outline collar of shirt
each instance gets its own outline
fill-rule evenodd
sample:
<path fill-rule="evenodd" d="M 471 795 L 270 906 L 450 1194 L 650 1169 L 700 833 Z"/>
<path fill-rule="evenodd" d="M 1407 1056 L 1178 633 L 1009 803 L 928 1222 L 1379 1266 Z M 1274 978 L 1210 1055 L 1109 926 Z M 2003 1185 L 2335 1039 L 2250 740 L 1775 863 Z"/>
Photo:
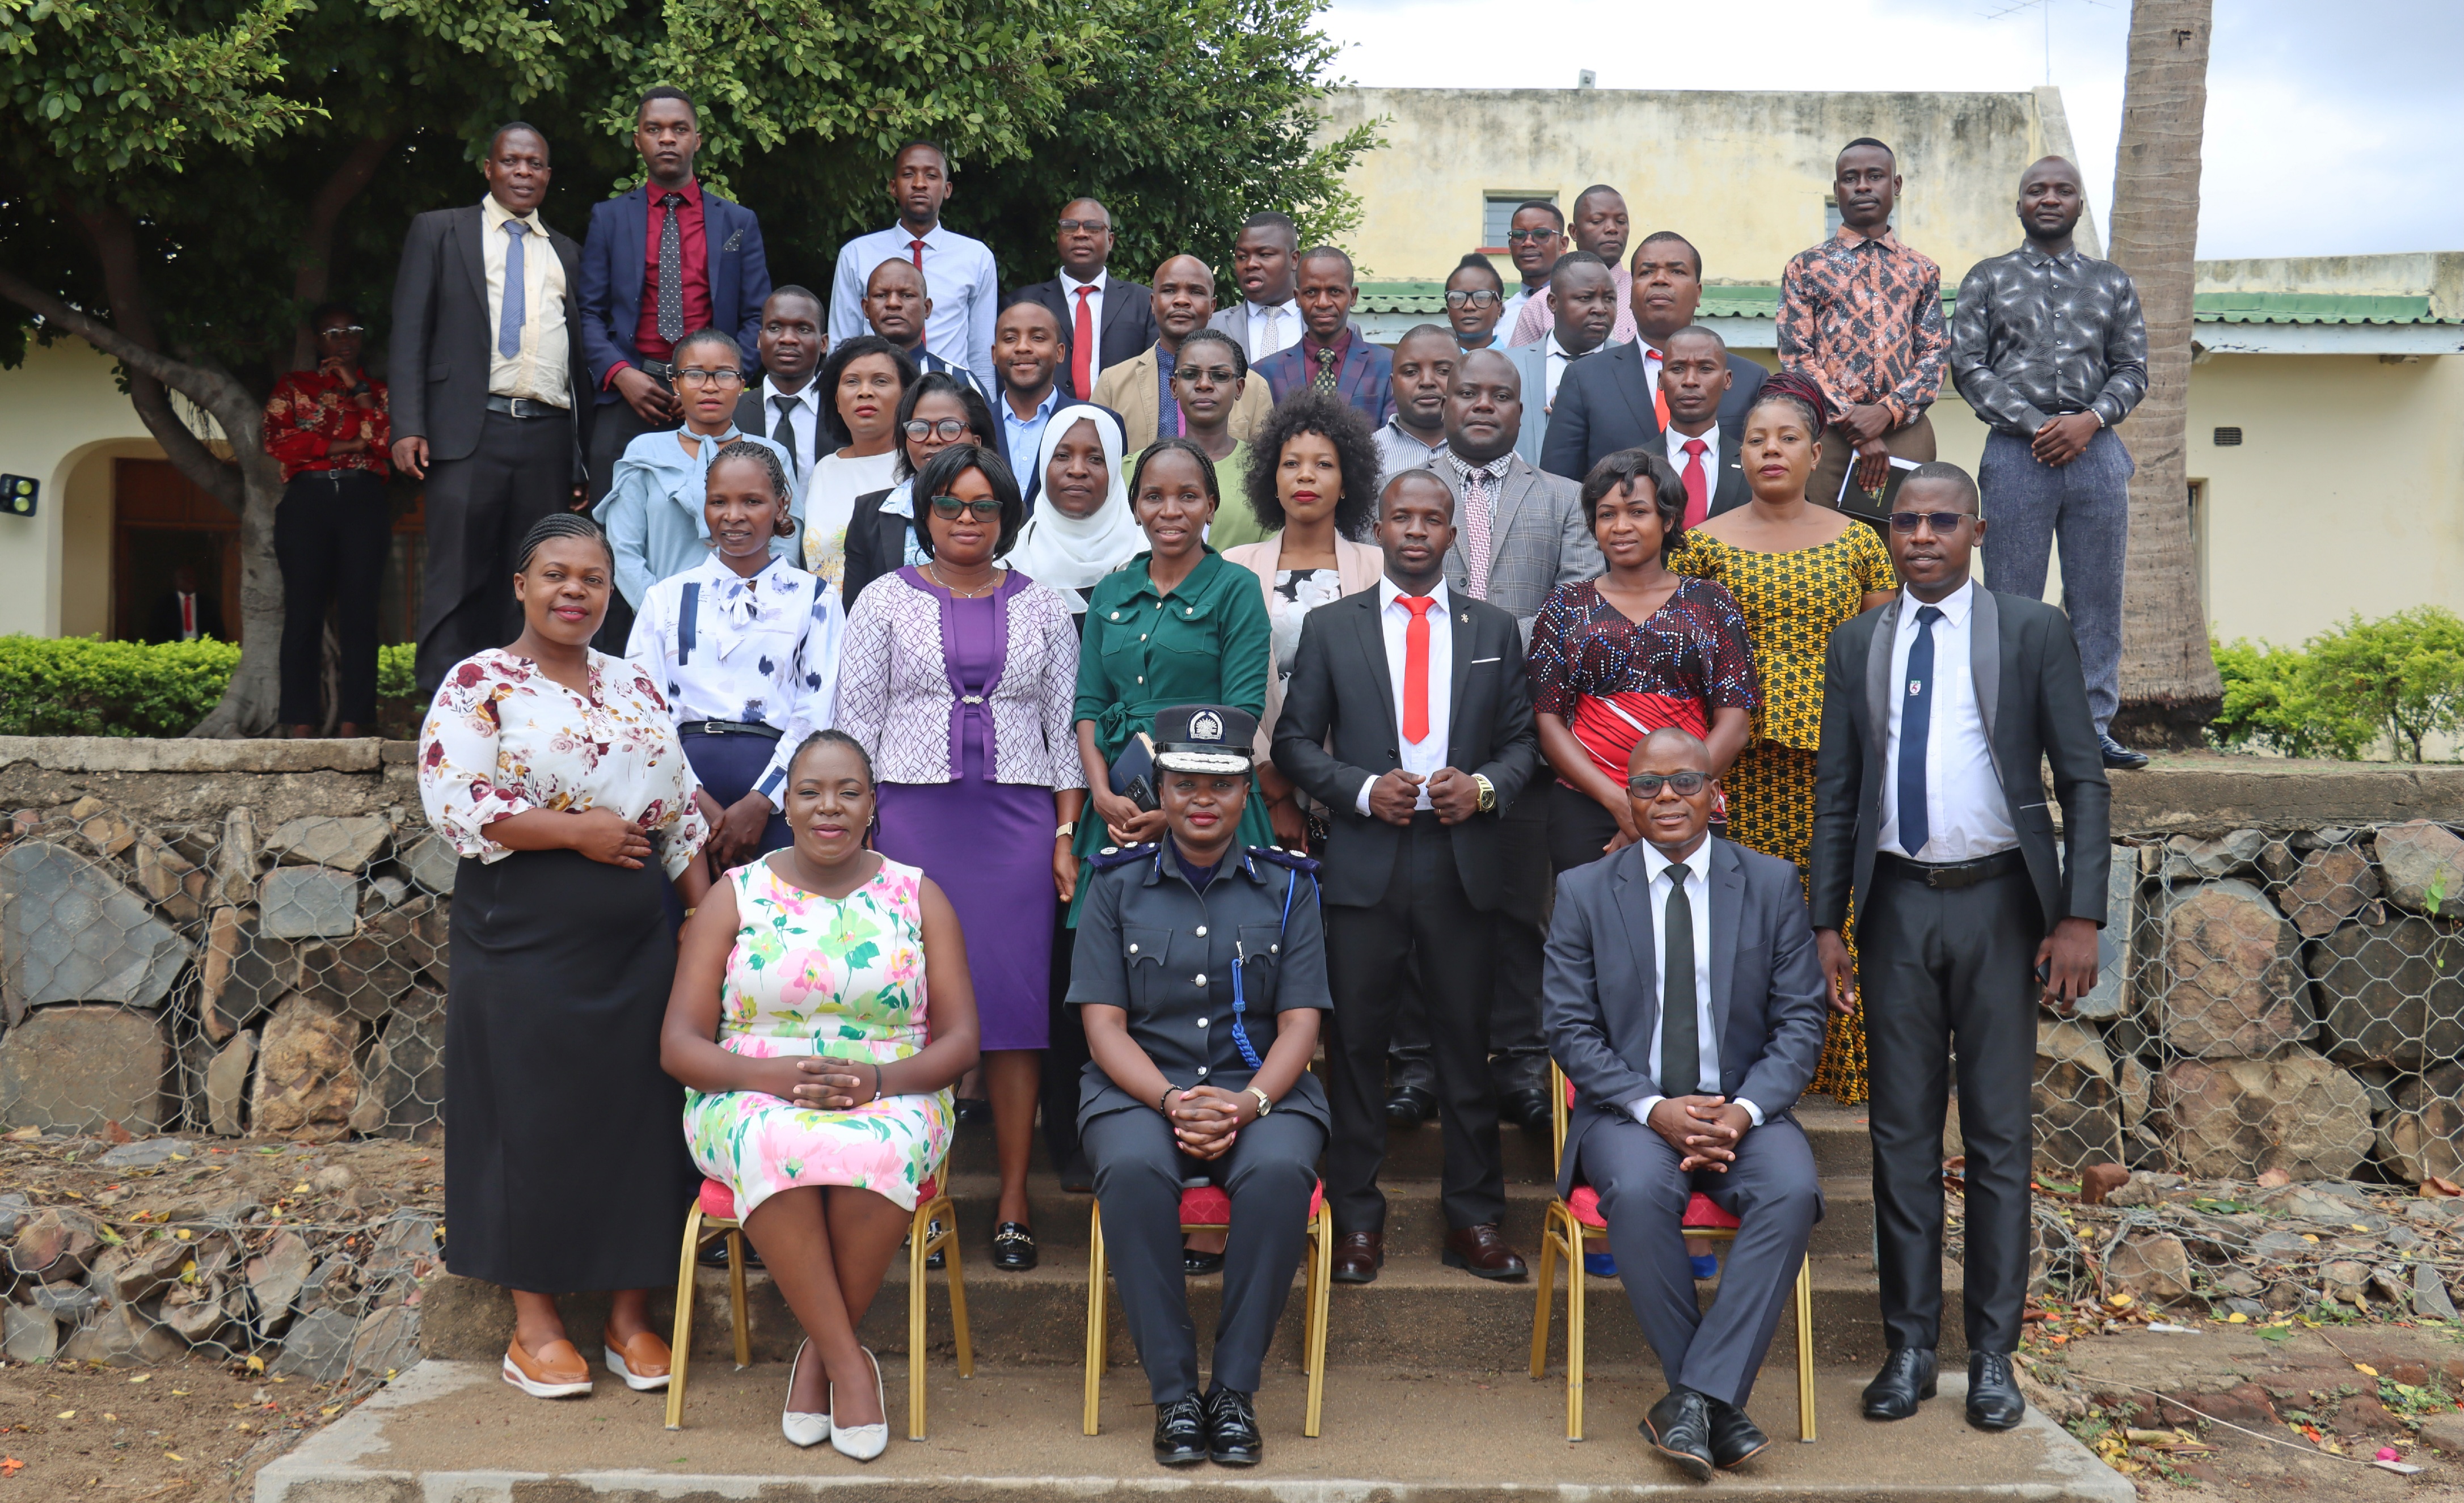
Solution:
<path fill-rule="evenodd" d="M 1514 456 L 1511 451 L 1485 464 L 1474 463 L 1448 448 L 1444 453 L 1444 457 L 1465 482 L 1476 473 L 1493 480 L 1502 480 L 1507 474 Z"/>
<path fill-rule="evenodd" d="M 1399 607 L 1397 603 L 1403 595 L 1403 589 L 1390 577 L 1381 574 L 1377 585 L 1382 611 L 1393 612 L 1407 619 L 1410 613 L 1407 608 Z M 1441 577 L 1428 593 L 1436 602 L 1431 612 L 1432 618 L 1442 617 L 1450 610 L 1450 595 L 1445 582 Z"/>
<path fill-rule="evenodd" d="M 1686 461 L 1684 446 L 1691 439 L 1700 439 L 1705 445 L 1705 464 L 1707 472 L 1717 464 L 1721 447 L 1719 426 L 1716 420 L 1704 432 L 1694 435 L 1683 434 L 1672 426 L 1663 432 L 1669 461 L 1682 473 Z"/>
<path fill-rule="evenodd" d="M 1876 233 L 1868 234 L 1842 224 L 1835 233 L 1834 238 L 1842 245 L 1852 249 L 1870 242 L 1893 250 L 1901 249 L 1901 244 L 1887 221 Z"/>
<path fill-rule="evenodd" d="M 2074 244 L 2071 249 L 2058 254 L 2045 252 L 2033 241 L 2023 241 L 2017 252 L 2030 265 L 2039 268 L 2052 265 L 2076 265 L 2083 263 L 2088 257 Z"/>
<path fill-rule="evenodd" d="M 1546 347 L 1550 358 L 1568 363 L 1597 353 L 1608 346 L 1604 344 L 1586 351 L 1578 352 L 1569 351 L 1559 343 L 1553 327 L 1546 337 Z"/>
<path fill-rule="evenodd" d="M 1099 301 L 1107 291 L 1109 284 L 1109 267 L 1099 267 L 1094 277 L 1089 280 L 1082 281 L 1078 279 L 1065 268 L 1059 270 L 1057 277 L 1064 291 L 1066 299 L 1072 300 L 1074 313 L 1074 299 L 1078 291 L 1083 288 L 1092 288 Z"/>
<path fill-rule="evenodd" d="M 1314 365 L 1318 352 L 1322 350 L 1335 354 L 1338 366 L 1347 356 L 1352 339 L 1352 330 L 1348 322 L 1335 341 L 1324 343 L 1305 327 L 1298 343 L 1309 362 Z"/>
<path fill-rule="evenodd" d="M 508 210 L 492 193 L 482 196 L 483 227 L 492 234 L 500 234 L 502 224 L 518 218 L 531 233 L 545 238 L 549 232 L 537 210 L 517 217 Z"/>
<path fill-rule="evenodd" d="M 899 249 L 906 250 L 910 241 L 921 239 L 929 252 L 940 252 L 948 250 L 947 232 L 944 225 L 937 221 L 932 228 L 920 235 L 915 234 L 901 221 L 897 221 L 879 233 L 896 238 Z"/>
<path fill-rule="evenodd" d="M 1397 434 L 1424 449 L 1433 455 L 1446 450 L 1446 442 L 1441 430 L 1438 440 L 1433 443 L 1423 439 L 1400 423 L 1397 417 L 1391 416 L 1383 426 Z"/>
<path fill-rule="evenodd" d="M 1972 578 L 1962 583 L 1951 594 L 1937 602 L 1921 601 L 1903 586 L 1898 634 L 1905 638 L 1915 630 L 1917 614 L 1924 606 L 1930 604 L 1940 610 L 1950 625 L 1964 630 L 1974 603 L 1975 585 Z"/>
<path fill-rule="evenodd" d="M 1215 879 L 1238 872 L 1262 884 L 1266 880 L 1258 871 L 1255 862 L 1237 845 L 1227 851 L 1213 867 L 1202 870 L 1208 874 L 1202 881 L 1191 877 L 1175 840 L 1168 831 L 1159 843 L 1155 858 L 1150 862 L 1142 885 L 1154 886 L 1166 874 L 1179 876 L 1200 892 Z"/>
<path fill-rule="evenodd" d="M 1244 298 L 1243 303 L 1250 320 L 1278 319 L 1287 315 L 1297 317 L 1298 311 L 1292 300 L 1275 304 L 1261 304 Z"/>
<path fill-rule="evenodd" d="M 1047 391 L 1032 414 L 1023 418 L 1018 416 L 1005 390 L 998 399 L 1002 420 L 1014 428 L 1023 429 L 1038 426 L 1049 418 L 1056 408 L 1059 398 L 1059 388 L 1057 381 Z"/>
<path fill-rule="evenodd" d="M 765 375 L 761 388 L 761 405 L 765 412 L 775 417 L 777 410 L 775 404 L 777 398 L 784 397 L 817 414 L 819 410 L 818 380 L 809 377 L 803 387 L 793 392 L 784 391 L 777 386 L 772 378 Z"/>
<path fill-rule="evenodd" d="M 664 188 L 654 182 L 646 179 L 644 186 L 648 207 L 658 208 L 660 199 L 668 192 L 681 192 L 689 207 L 698 210 L 704 207 L 701 188 L 696 177 L 689 176 L 683 184 L 673 188 Z"/>
<path fill-rule="evenodd" d="M 1707 891 L 1707 868 L 1711 846 L 1707 834 L 1691 853 L 1683 858 L 1688 868 L 1688 895 Z M 1655 845 L 1646 841 L 1641 843 L 1648 880 L 1657 884 L 1675 862 Z"/>

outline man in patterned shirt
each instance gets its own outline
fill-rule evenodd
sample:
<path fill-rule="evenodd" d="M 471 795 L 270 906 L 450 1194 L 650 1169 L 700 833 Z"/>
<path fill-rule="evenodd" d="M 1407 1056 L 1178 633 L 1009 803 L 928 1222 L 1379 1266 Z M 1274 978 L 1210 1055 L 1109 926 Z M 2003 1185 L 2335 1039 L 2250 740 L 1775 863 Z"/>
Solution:
<path fill-rule="evenodd" d="M 1991 589 L 2041 599 L 2053 539 L 2061 544 L 2063 600 L 2080 652 L 2091 710 L 2107 768 L 2136 769 L 2148 760 L 2106 734 L 2118 703 L 2121 622 L 2131 456 L 2112 429 L 2137 406 L 2146 390 L 2146 335 L 2135 286 L 2123 269 L 2077 250 L 2072 235 L 2086 203 L 2078 168 L 2064 158 L 2049 155 L 2024 172 L 2016 209 L 2027 241 L 2013 253 L 1978 263 L 1962 281 L 1952 331 L 1950 368 L 1959 393 L 1991 428 L 1980 466 L 1980 482 L 1994 527 L 1994 544 L 1986 551 L 1986 584 Z"/>
<path fill-rule="evenodd" d="M 1835 195 L 1842 225 L 1829 240 L 1792 258 L 1784 273 L 1777 322 L 1778 352 L 1783 368 L 1803 373 L 1822 387 L 1828 409 L 1821 456 L 1808 483 L 1808 500 L 1837 506 L 1853 455 L 1858 487 L 1880 496 L 1893 455 L 1923 462 L 1936 458 L 1935 437 L 1925 411 L 1941 390 L 1947 339 L 1940 305 L 1938 264 L 1901 243 L 1888 225 L 1902 183 L 1891 148 L 1873 138 L 1858 138 L 1841 150 L 1835 165 Z"/>

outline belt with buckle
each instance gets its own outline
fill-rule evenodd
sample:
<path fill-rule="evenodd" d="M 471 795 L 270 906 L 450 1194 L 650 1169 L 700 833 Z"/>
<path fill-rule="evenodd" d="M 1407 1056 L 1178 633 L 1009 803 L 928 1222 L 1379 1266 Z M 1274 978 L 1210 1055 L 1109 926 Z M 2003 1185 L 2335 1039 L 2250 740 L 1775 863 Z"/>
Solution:
<path fill-rule="evenodd" d="M 488 410 L 522 419 L 566 416 L 568 409 L 534 399 L 492 394 L 487 399 L 486 406 Z"/>
<path fill-rule="evenodd" d="M 1923 886 L 1940 891 L 1964 889 L 2005 874 L 2025 871 L 2024 853 L 2015 848 L 1980 858 L 1955 863 L 1933 863 L 1919 861 L 1887 852 L 1877 852 L 1878 859 L 1900 876 Z"/>
<path fill-rule="evenodd" d="M 647 374 L 663 381 L 672 381 L 675 367 L 672 362 L 653 360 L 647 358 L 638 358 L 632 363 Z"/>
<path fill-rule="evenodd" d="M 679 735 L 703 735 L 719 736 L 737 735 L 754 736 L 776 741 L 783 735 L 780 729 L 764 723 L 717 720 L 681 722 L 677 727 Z"/>

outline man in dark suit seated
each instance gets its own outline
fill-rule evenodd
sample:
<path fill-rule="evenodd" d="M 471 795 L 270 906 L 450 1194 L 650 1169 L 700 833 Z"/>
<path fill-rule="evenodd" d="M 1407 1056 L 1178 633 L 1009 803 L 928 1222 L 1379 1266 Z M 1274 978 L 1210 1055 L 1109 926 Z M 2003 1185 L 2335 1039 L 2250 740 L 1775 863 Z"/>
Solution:
<path fill-rule="evenodd" d="M 1153 289 L 1143 284 L 1111 278 L 1107 265 L 1116 241 L 1109 209 L 1093 198 L 1079 198 L 1063 207 L 1055 244 L 1062 266 L 1056 277 L 1022 289 L 1019 295 L 1042 303 L 1053 312 L 1069 339 L 1070 357 L 1060 372 L 1060 385 L 1068 398 L 1090 401 L 1102 373 L 1141 354 L 1155 343 L 1160 332 L 1152 310 Z"/>
<path fill-rule="evenodd" d="M 1703 286 L 1700 253 L 1681 235 L 1662 231 L 1646 237 L 1633 255 L 1631 304 L 1639 337 L 1579 362 L 1567 370 L 1553 398 L 1539 468 L 1579 481 L 1601 457 L 1628 447 L 1657 448 L 1670 420 L 1661 378 L 1668 341 L 1694 322 Z M 1734 380 L 1717 407 L 1721 425 L 1740 430 L 1767 373 L 1760 365 L 1730 354 L 1725 361 Z"/>
<path fill-rule="evenodd" d="M 1629 796 L 1644 840 L 1561 876 L 1546 958 L 1543 1003 L 1551 1050 L 1577 1092 L 1559 1169 L 1559 1195 L 1585 1182 L 1596 1191 L 1626 1292 L 1670 1387 L 1641 1424 L 1656 1448 L 1699 1481 L 1740 1464 L 1769 1444 L 1744 1409 L 1823 1205 L 1811 1146 L 1790 1112 L 1814 1072 L 1824 1041 L 1823 979 L 1795 866 L 1707 834 L 1716 785 L 1706 746 L 1689 732 L 1664 727 L 1638 743 L 1629 759 Z M 1698 1191 L 1741 1223 L 1709 1311 L 1700 1313 L 1681 1219 Z"/>

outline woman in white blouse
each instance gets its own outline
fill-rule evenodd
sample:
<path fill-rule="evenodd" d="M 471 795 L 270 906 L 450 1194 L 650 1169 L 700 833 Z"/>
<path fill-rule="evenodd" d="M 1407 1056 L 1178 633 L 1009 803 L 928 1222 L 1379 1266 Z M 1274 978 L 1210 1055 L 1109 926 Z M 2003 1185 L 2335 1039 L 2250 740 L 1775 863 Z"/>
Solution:
<path fill-rule="evenodd" d="M 842 343 L 831 350 L 817 380 L 823 402 L 823 433 L 831 450 L 817 461 L 806 488 L 803 546 L 804 567 L 823 577 L 834 591 L 844 585 L 847 532 L 858 497 L 891 486 L 897 478 L 896 412 L 907 389 L 916 383 L 919 371 L 904 350 L 878 335 L 864 335 Z"/>
<path fill-rule="evenodd" d="M 741 440 L 719 451 L 706 471 L 703 508 L 709 552 L 697 564 L 651 585 L 633 626 L 626 653 L 660 685 L 705 798 L 704 812 L 715 827 L 708 850 L 714 875 L 790 843 L 783 800 L 788 761 L 809 734 L 831 726 L 844 617 L 837 592 L 772 550 L 773 540 L 793 537 L 792 483 L 774 447 Z"/>
<path fill-rule="evenodd" d="M 450 1270 L 512 1291 L 517 1323 L 501 1368 L 504 1381 L 540 1399 L 588 1393 L 592 1376 L 553 1303 L 557 1291 L 617 1291 L 601 1340 L 608 1370 L 637 1390 L 667 1385 L 670 1351 L 647 1322 L 647 1290 L 673 1282 L 676 1245 L 698 1179 L 675 1127 L 683 1091 L 659 1066 L 659 1041 L 675 959 L 671 928 L 661 916 L 661 889 L 671 881 L 689 909 L 710 885 L 697 854 L 709 831 L 695 802 L 696 785 L 659 688 L 639 666 L 588 648 L 607 610 L 615 564 L 603 533 L 585 517 L 553 512 L 524 539 L 512 586 L 525 624 L 515 643 L 467 657 L 445 674 L 422 732 L 418 780 L 428 820 L 461 854 L 454 893 L 446 1050 Z"/>

